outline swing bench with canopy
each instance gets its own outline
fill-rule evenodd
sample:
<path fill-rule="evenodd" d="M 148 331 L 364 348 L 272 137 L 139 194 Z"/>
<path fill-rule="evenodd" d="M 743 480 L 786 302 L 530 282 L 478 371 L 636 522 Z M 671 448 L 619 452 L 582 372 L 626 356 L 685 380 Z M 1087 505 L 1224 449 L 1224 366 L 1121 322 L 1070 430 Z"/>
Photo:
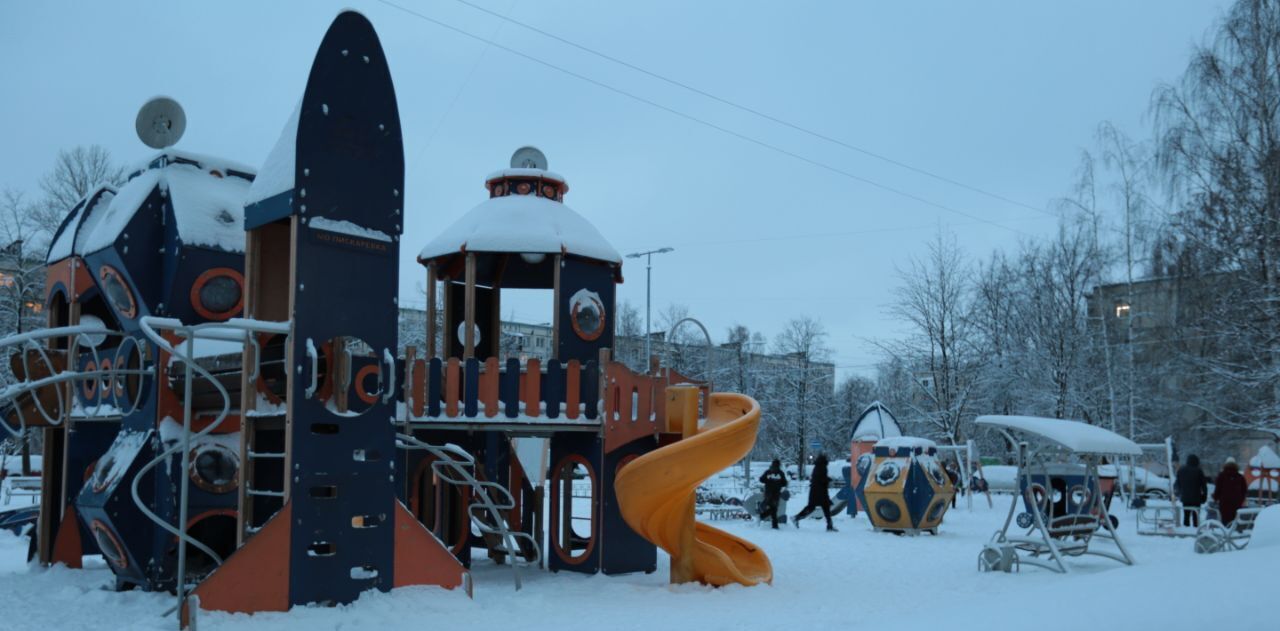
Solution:
<path fill-rule="evenodd" d="M 1142 450 L 1136 443 L 1111 431 L 1079 421 L 1023 416 L 991 416 L 978 416 L 975 424 L 998 431 L 1013 447 L 1018 469 L 1019 492 L 1015 494 L 1002 529 L 996 532 L 979 557 L 979 568 L 984 571 L 1013 571 L 1025 563 L 1061 573 L 1070 571 L 1064 558 L 1091 554 L 1133 566 L 1134 561 L 1117 535 L 1115 522 L 1107 512 L 1106 493 L 1097 469 L 1105 457 L 1142 455 Z M 1093 539 L 1111 541 L 1116 551 L 1093 549 Z M 1026 511 L 1017 516 L 1016 524 L 1024 533 L 1010 532 L 1020 502 Z"/>

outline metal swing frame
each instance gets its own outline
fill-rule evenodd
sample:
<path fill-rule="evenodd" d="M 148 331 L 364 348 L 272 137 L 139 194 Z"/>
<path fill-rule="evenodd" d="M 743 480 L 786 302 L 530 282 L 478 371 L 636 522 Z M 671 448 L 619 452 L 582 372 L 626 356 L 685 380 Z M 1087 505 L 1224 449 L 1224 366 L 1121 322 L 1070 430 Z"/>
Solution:
<path fill-rule="evenodd" d="M 995 533 L 980 557 L 980 568 L 990 552 L 1005 561 L 1002 568 L 1008 571 L 1026 564 L 1063 574 L 1071 572 L 1066 557 L 1090 555 L 1103 557 L 1128 565 L 1136 564 L 1119 537 L 1107 508 L 1100 482 L 1098 467 L 1106 453 L 1075 450 L 1066 445 L 1054 444 L 1032 447 L 1025 432 L 998 425 L 992 425 L 1015 449 L 1019 477 L 1025 487 L 1021 492 L 1014 494 L 1003 527 Z M 1047 513 L 1052 501 L 1051 490 L 1046 489 L 1043 499 L 1037 500 L 1033 487 L 1035 469 L 1048 464 L 1050 455 L 1060 455 L 1063 451 L 1076 457 L 1085 465 L 1086 491 L 1089 495 L 1088 508 L 1083 514 L 1072 514 L 1053 517 Z M 1019 503 L 1024 501 L 1030 508 L 1032 522 L 1024 534 L 1010 534 Z M 1111 541 L 1117 551 L 1093 549 L 1094 538 Z M 1045 436 L 1036 436 L 1043 439 L 1053 440 Z"/>

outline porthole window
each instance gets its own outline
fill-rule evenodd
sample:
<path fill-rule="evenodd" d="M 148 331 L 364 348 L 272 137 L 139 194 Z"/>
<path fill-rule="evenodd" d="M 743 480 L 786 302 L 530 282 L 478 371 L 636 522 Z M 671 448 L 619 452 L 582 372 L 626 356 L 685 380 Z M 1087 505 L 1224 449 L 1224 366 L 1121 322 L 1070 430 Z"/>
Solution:
<path fill-rule="evenodd" d="M 100 457 L 95 466 L 92 481 L 92 489 L 94 493 L 100 493 L 104 491 L 111 482 L 110 475 L 115 466 L 115 454 L 111 451 L 109 451 L 101 457 Z"/>
<path fill-rule="evenodd" d="M 101 284 L 101 288 L 114 309 L 123 317 L 131 319 L 137 317 L 137 306 L 132 294 L 119 271 L 108 265 L 103 265 L 99 271 L 99 277 Z"/>
<path fill-rule="evenodd" d="M 101 552 L 107 561 L 119 569 L 125 569 L 128 565 L 128 558 L 118 538 L 103 522 L 95 519 L 91 524 L 91 530 Z"/>
<path fill-rule="evenodd" d="M 192 450 L 189 469 L 190 478 L 197 487 L 207 492 L 221 494 L 234 490 L 237 485 L 239 470 L 239 455 L 226 446 L 218 444 L 208 444 Z"/>
<path fill-rule="evenodd" d="M 927 519 L 932 522 L 940 521 L 947 506 L 947 502 L 943 501 L 937 501 L 929 508 Z"/>
<path fill-rule="evenodd" d="M 879 499 L 875 505 L 875 511 L 877 516 L 884 521 L 890 523 L 897 522 L 902 516 L 901 508 L 897 504 L 890 500 L 886 499 Z"/>
<path fill-rule="evenodd" d="M 1070 503 L 1073 507 L 1084 507 L 1090 498 L 1090 494 L 1086 488 L 1080 485 L 1076 485 L 1071 489 L 1069 497 Z"/>
<path fill-rule="evenodd" d="M 867 453 L 859 456 L 857 460 L 856 467 L 860 475 L 865 476 L 869 471 L 874 458 L 872 454 Z"/>
<path fill-rule="evenodd" d="M 323 401 L 328 411 L 342 417 L 353 417 L 361 415 L 376 405 L 385 393 L 382 372 L 384 358 L 379 356 L 369 344 L 355 337 L 334 337 L 320 346 L 316 363 L 317 375 L 305 377 L 314 380 L 316 387 L 313 396 Z"/>
<path fill-rule="evenodd" d="M 941 486 L 945 486 L 948 480 L 941 467 L 936 460 L 933 460 L 928 463 L 927 468 L 930 476 L 937 485 Z"/>
<path fill-rule="evenodd" d="M 895 482 L 901 476 L 901 465 L 895 461 L 889 460 L 880 464 L 875 471 L 875 481 L 882 486 L 887 486 Z"/>
<path fill-rule="evenodd" d="M 564 458 L 553 470 L 551 512 L 551 539 L 554 551 L 561 560 L 573 564 L 581 563 L 592 554 L 595 544 L 595 505 L 598 491 L 595 471 L 582 456 L 571 455 Z"/>
<path fill-rule="evenodd" d="M 603 302 L 598 294 L 582 288 L 570 298 L 570 320 L 575 334 L 585 341 L 594 341 L 602 335 L 605 329 L 606 315 Z"/>
<path fill-rule="evenodd" d="M 202 273 L 192 285 L 190 300 L 193 308 L 202 317 L 212 320 L 226 320 L 238 314 L 243 306 L 243 276 L 232 268 L 213 268 Z"/>
<path fill-rule="evenodd" d="M 466 322 L 460 322 L 456 329 L 457 340 L 459 344 L 465 345 L 466 341 L 465 337 L 466 333 Z M 476 346 L 480 344 L 482 339 L 480 326 L 477 324 L 473 324 L 473 341 Z"/>

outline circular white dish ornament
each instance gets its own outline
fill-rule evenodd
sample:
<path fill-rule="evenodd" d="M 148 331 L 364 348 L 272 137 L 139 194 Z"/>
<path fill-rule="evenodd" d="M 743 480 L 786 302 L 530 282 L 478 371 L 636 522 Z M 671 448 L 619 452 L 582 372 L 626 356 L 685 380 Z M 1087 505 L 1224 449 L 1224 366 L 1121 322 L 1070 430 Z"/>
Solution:
<path fill-rule="evenodd" d="M 511 168 L 516 169 L 524 168 L 546 170 L 548 167 L 548 162 L 546 157 L 538 148 L 531 146 L 525 146 L 518 149 L 513 153 L 510 163 Z"/>
<path fill-rule="evenodd" d="M 162 149 L 176 144 L 184 134 L 186 123 L 185 111 L 177 101 L 169 97 L 157 96 L 146 102 L 139 110 L 135 124 L 136 132 L 140 140 L 149 147 L 156 149 Z"/>

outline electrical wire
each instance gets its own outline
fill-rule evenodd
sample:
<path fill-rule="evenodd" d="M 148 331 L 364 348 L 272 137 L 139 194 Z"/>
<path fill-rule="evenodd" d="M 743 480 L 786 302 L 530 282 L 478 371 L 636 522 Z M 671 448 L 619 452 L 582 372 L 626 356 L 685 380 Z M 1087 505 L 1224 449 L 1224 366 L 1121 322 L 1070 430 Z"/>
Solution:
<path fill-rule="evenodd" d="M 389 0 L 377 0 L 382 4 L 464 36 L 607 90 L 687 120 L 824 170 L 919 203 L 1023 236 L 1031 236 L 1019 230 L 879 182 L 725 127 L 576 72 L 434 18 Z"/>
<path fill-rule="evenodd" d="M 453 0 L 459 3 L 527 30 L 679 88 L 686 90 L 722 104 L 807 135 L 933 179 L 1016 206 L 1052 216 L 1057 216 L 1050 211 L 1012 199 L 1006 196 L 941 175 L 937 173 L 884 155 L 767 113 L 650 70 L 515 19 L 466 0 Z"/>

